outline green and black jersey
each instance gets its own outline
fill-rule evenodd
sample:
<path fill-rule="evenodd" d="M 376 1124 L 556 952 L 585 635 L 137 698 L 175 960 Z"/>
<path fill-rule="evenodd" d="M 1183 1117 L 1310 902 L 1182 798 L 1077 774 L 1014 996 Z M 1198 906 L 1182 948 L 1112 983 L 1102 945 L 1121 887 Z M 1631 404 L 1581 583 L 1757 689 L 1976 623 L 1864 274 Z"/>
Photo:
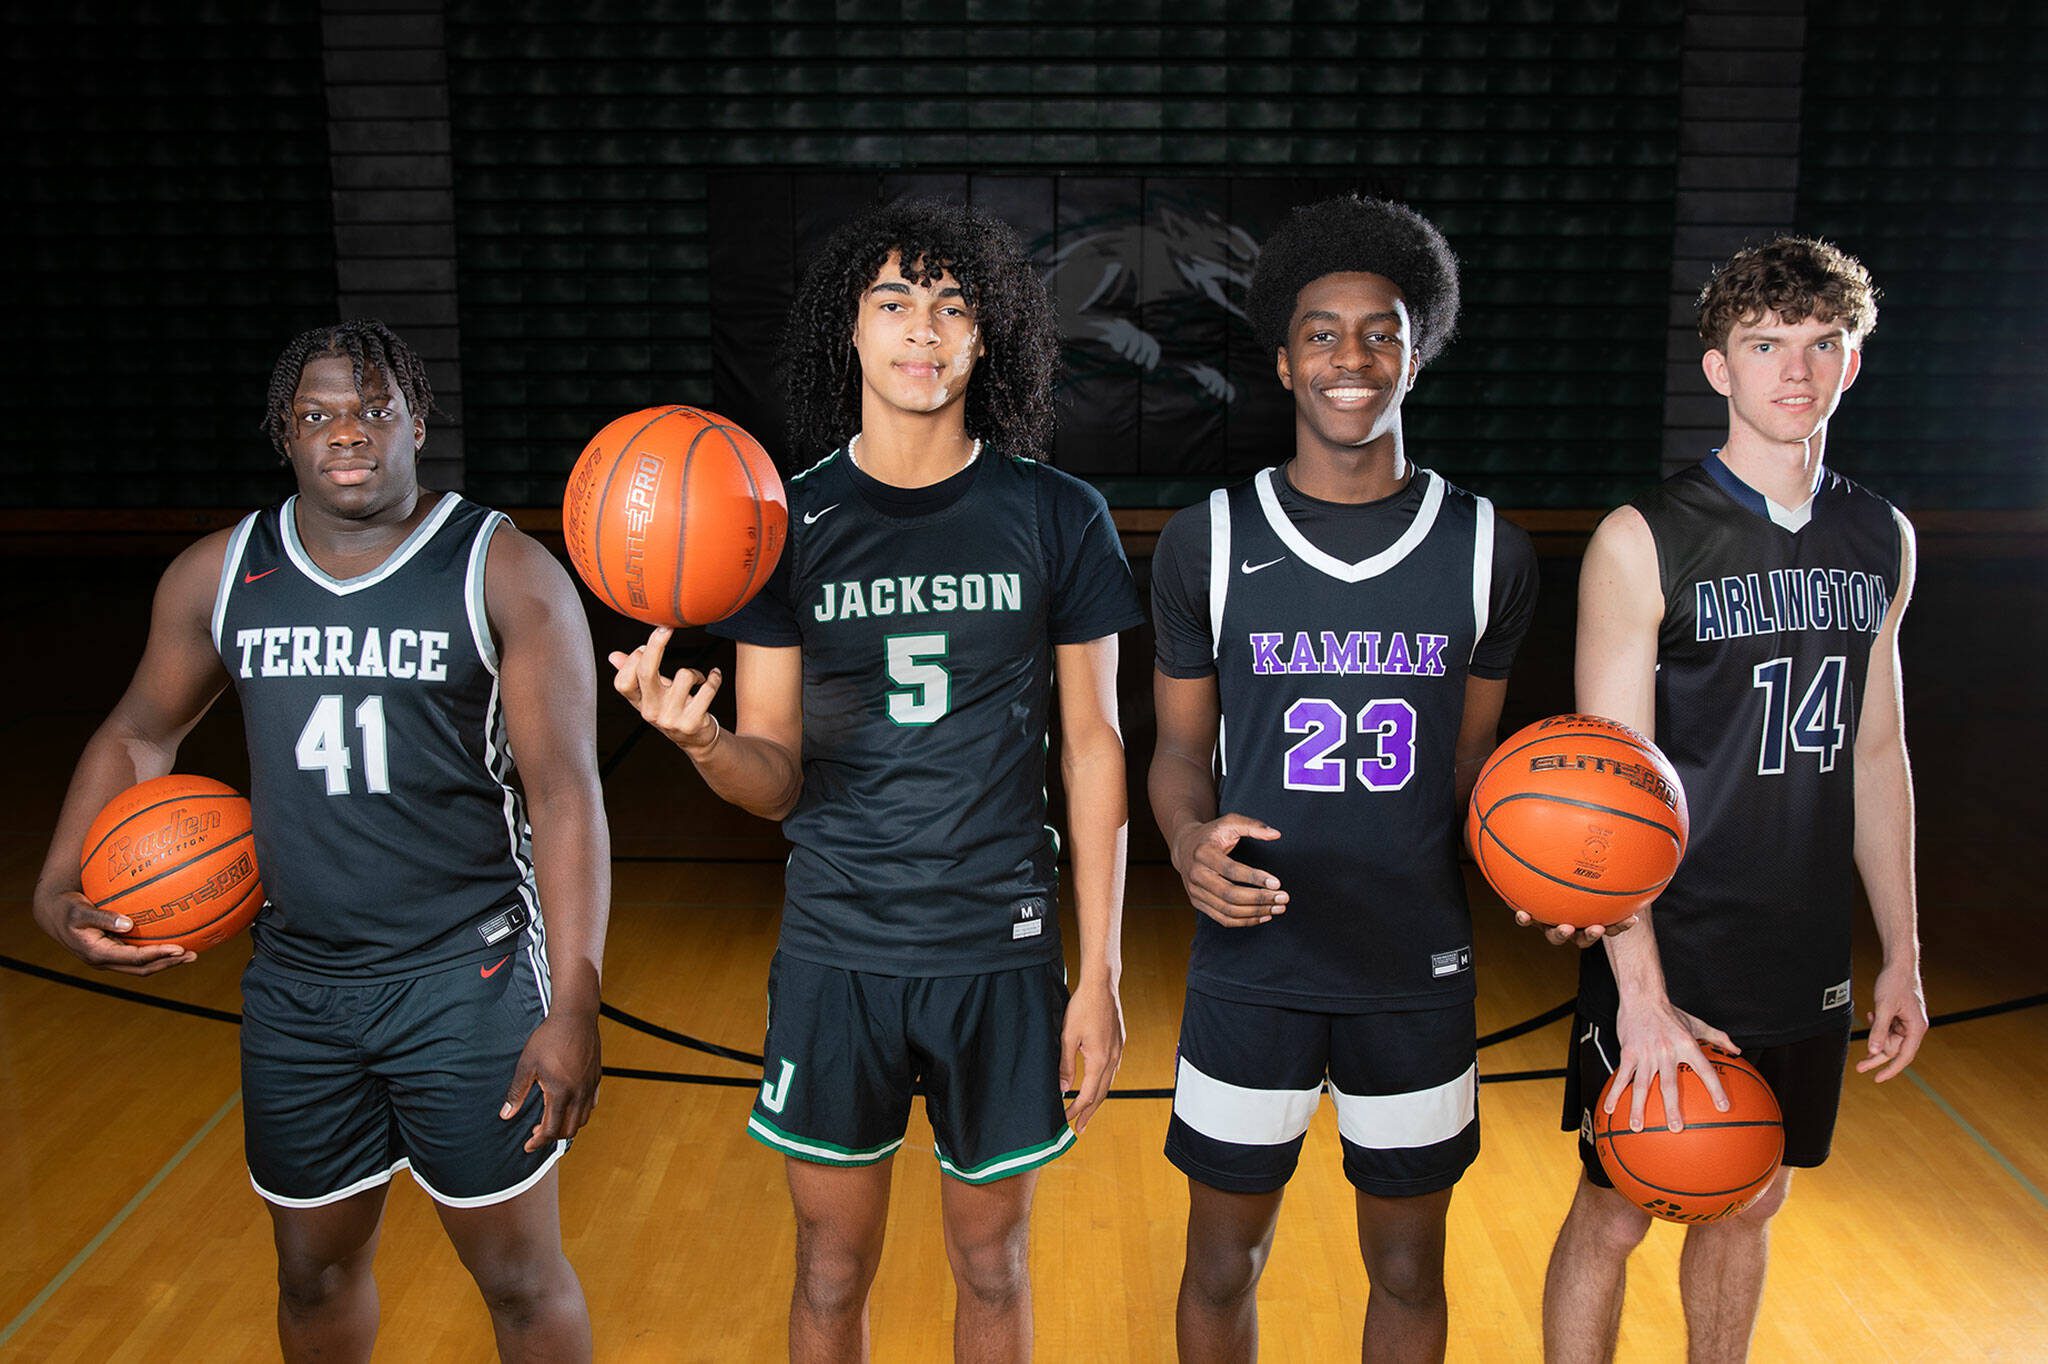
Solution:
<path fill-rule="evenodd" d="M 1091 486 L 1042 464 L 988 450 L 945 482 L 920 489 L 896 489 L 866 475 L 848 450 L 836 453 L 790 481 L 790 537 L 774 576 L 755 602 L 713 630 L 743 643 L 802 649 L 804 790 L 783 827 L 792 845 L 780 949 L 795 958 L 891 976 L 942 976 L 1010 969 L 1058 958 L 1055 833 L 1045 825 L 1047 747 L 1054 646 L 1096 640 L 1138 624 L 1143 615 L 1108 507 Z"/>

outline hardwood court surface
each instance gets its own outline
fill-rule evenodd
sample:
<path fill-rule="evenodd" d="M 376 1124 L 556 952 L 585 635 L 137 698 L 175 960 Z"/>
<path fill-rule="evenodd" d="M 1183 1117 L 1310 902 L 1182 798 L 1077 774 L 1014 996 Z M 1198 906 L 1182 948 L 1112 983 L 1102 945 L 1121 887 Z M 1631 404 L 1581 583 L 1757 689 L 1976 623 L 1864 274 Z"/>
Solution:
<path fill-rule="evenodd" d="M 12 1111 L 0 1139 L 0 1360 L 231 1360 L 275 1357 L 270 1226 L 242 1166 L 235 1027 L 217 1018 L 163 1010 L 10 969 L 0 971 L 0 1071 Z M 1880 1088 L 1851 1074 L 1832 1162 L 1795 1178 L 1793 1202 L 1779 1219 L 1754 1358 L 1908 1360 L 2048 1358 L 2048 1007 L 2028 1007 L 1937 1028 L 1911 1073 Z M 756 1069 L 606 1021 L 607 1066 L 727 1080 L 725 1084 L 611 1076 L 592 1124 L 560 1166 L 566 1245 L 589 1297 L 600 1359 L 770 1361 L 780 1356 L 793 1241 L 780 1159 L 742 1134 Z M 2046 809 L 2038 777 L 2047 728 L 2034 702 L 2048 575 L 2031 562 L 1947 560 L 1929 554 L 1905 641 L 1912 744 L 1921 799 L 1923 928 L 1930 1007 L 1941 1015 L 2048 991 L 2033 851 Z M 759 1048 L 779 897 L 780 844 L 773 829 L 709 800 L 685 763 L 605 695 L 600 736 L 617 861 L 606 1000 L 637 1019 L 743 1052 Z M 53 593 L 0 606 L 17 658 L 29 643 L 46 663 L 10 672 L 0 721 L 15 777 L 0 808 L 0 956 L 64 976 L 231 1014 L 247 938 L 149 982 L 88 972 L 32 926 L 27 902 L 70 763 L 133 667 L 157 562 L 113 560 L 25 564 Z M 1186 1197 L 1184 1181 L 1160 1156 L 1168 1102 L 1127 1097 L 1107 1104 L 1077 1147 L 1043 1173 L 1033 1243 L 1039 1359 L 1169 1360 Z M 1539 1351 L 1541 1276 L 1577 1172 L 1571 1142 L 1557 1130 L 1560 1082 L 1545 1077 L 1484 1085 L 1484 1151 L 1452 1203 L 1448 1269 L 1453 1359 L 1534 1359 Z M 1313 1127 L 1260 1295 L 1266 1359 L 1353 1359 L 1366 1293 L 1329 1105 Z M 380 1361 L 490 1359 L 486 1314 L 417 1187 L 395 1179 L 378 1261 L 383 1313 Z M 1130 1040 L 1119 1089 L 1169 1088 L 1190 919 L 1135 788 L 1124 994 Z M 888 1247 L 872 1300 L 874 1355 L 879 1360 L 947 1358 L 952 1318 L 929 1129 L 919 1112 L 898 1158 Z M 1535 1018 L 1570 995 L 1572 959 L 1513 929 L 1489 895 L 1473 898 L 1482 1034 Z M 1632 1261 L 1622 1358 L 1679 1358 L 1684 1336 L 1675 1282 L 1681 1232 L 1660 1225 Z M 1546 560 L 1545 609 L 1517 675 L 1505 728 L 1565 706 L 1572 564 Z M 193 733 L 179 767 L 241 782 L 239 717 L 228 700 Z M 1566 1023 L 1556 1021 L 1483 1050 L 1483 1075 L 1552 1070 L 1562 1062 Z M 1138 774 L 1152 738 L 1143 698 L 1149 641 L 1125 641 L 1126 732 Z M 1866 1002 L 1877 958 L 1867 930 L 1859 940 L 1855 988 Z M 624 636 L 600 621 L 601 648 Z"/>

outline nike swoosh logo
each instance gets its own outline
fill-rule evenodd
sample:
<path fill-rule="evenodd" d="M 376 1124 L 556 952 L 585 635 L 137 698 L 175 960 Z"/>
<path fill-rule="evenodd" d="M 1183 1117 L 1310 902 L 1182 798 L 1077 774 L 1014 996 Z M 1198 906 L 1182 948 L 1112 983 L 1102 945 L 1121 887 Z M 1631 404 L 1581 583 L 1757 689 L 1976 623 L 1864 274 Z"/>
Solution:
<path fill-rule="evenodd" d="M 506 958 L 501 958 L 499 962 L 487 967 L 480 967 L 480 977 L 488 979 L 510 959 L 509 954 Z"/>
<path fill-rule="evenodd" d="M 252 574 L 245 572 L 244 580 L 245 584 L 252 583 L 277 571 L 278 567 L 274 567 L 261 573 L 256 573 Z"/>
<path fill-rule="evenodd" d="M 804 525 L 810 525 L 828 513 L 836 509 L 839 504 L 833 504 L 827 507 L 814 512 L 806 513 L 803 518 Z"/>
<path fill-rule="evenodd" d="M 1252 574 L 1284 561 L 1286 556 L 1280 557 L 1254 566 L 1249 560 L 1241 561 L 1240 567 L 1243 574 Z"/>

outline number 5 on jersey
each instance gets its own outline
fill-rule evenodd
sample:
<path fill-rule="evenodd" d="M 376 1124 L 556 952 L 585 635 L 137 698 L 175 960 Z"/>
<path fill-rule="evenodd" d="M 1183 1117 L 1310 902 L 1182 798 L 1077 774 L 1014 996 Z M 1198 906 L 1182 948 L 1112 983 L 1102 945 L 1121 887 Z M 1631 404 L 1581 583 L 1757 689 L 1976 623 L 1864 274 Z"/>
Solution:
<path fill-rule="evenodd" d="M 886 693 L 888 718 L 900 726 L 922 726 L 934 723 L 948 712 L 950 701 L 950 675 L 940 662 L 948 653 L 949 637 L 944 631 L 890 636 L 885 639 L 887 673 L 899 687 Z"/>
<path fill-rule="evenodd" d="M 331 796 L 351 794 L 352 755 L 343 728 L 343 698 L 335 693 L 320 696 L 298 739 L 294 752 L 300 770 L 324 772 L 326 793 Z M 372 695 L 357 705 L 354 717 L 363 750 L 363 773 L 367 792 L 374 794 L 389 794 L 387 731 L 381 695 Z"/>

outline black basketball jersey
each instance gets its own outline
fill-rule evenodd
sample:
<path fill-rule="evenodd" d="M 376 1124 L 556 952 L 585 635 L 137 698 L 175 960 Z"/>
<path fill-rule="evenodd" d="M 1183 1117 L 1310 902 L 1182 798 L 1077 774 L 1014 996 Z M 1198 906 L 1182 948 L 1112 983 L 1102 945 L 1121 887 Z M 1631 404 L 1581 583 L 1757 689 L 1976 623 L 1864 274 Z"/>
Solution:
<path fill-rule="evenodd" d="M 523 803 L 508 782 L 512 771 L 484 593 L 486 551 L 503 515 L 447 493 L 376 571 L 337 581 L 318 567 L 297 536 L 293 499 L 243 519 L 229 543 L 212 618 L 213 637 L 242 705 L 250 759 L 255 848 L 268 902 L 253 928 L 258 953 L 287 973 L 358 980 L 421 974 L 509 948 L 529 922 L 537 945 L 540 931 Z"/>
<path fill-rule="evenodd" d="M 1830 470 L 1800 513 L 1774 507 L 1712 457 L 1634 502 L 1654 536 L 1665 606 L 1659 633 L 1655 738 L 1682 778 L 1690 814 L 1690 838 L 1681 866 L 1652 912 L 1671 1001 L 1744 1041 L 1770 1045 L 1826 1031 L 1850 1008 L 1850 953 L 1854 879 L 1854 748 L 1871 650 L 1899 581 L 1904 519 L 1889 503 Z M 1581 953 L 1581 1008 L 1594 1018 L 1614 1016 L 1616 987 L 1604 950 Z"/>
<path fill-rule="evenodd" d="M 896 490 L 869 477 L 843 451 L 789 480 L 790 535 L 770 587 L 716 632 L 750 643 L 801 648 L 803 675 L 803 789 L 783 828 L 791 843 L 780 949 L 803 960 L 889 975 L 936 976 L 1007 969 L 1057 959 L 1056 834 L 1045 824 L 1047 739 L 1054 645 L 1097 639 L 1138 623 L 1142 615 L 1107 505 L 1089 485 L 1032 460 L 982 452 L 963 472 L 932 489 Z"/>
<path fill-rule="evenodd" d="M 1311 544 L 1287 516 L 1277 496 L 1275 469 L 1209 498 L 1210 621 L 1222 720 L 1218 810 L 1254 816 L 1282 832 L 1277 841 L 1240 840 L 1232 857 L 1275 874 L 1290 896 L 1285 913 L 1255 927 L 1231 929 L 1199 917 L 1189 974 L 1190 987 L 1227 998 L 1299 1008 L 1346 1011 L 1455 1003 L 1474 995 L 1469 914 L 1456 858 L 1455 754 L 1470 661 L 1492 610 L 1493 506 L 1425 470 L 1413 520 L 1391 546 L 1359 563 L 1342 562 Z"/>

